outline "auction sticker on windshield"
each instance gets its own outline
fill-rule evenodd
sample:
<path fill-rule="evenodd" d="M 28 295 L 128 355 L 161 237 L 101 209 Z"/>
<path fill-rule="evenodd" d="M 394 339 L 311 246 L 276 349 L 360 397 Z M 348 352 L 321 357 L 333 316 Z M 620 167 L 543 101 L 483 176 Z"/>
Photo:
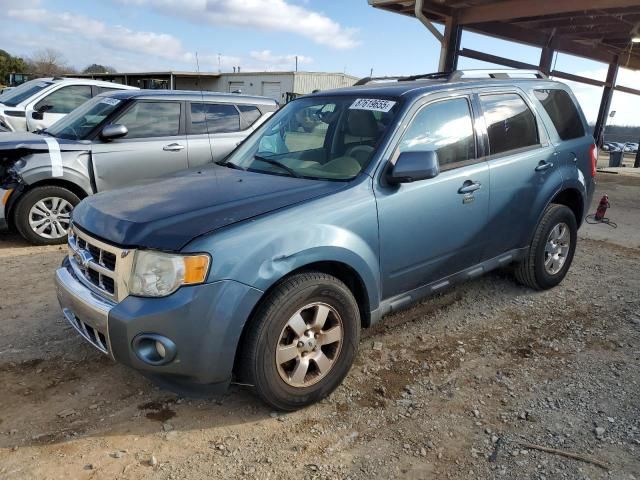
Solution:
<path fill-rule="evenodd" d="M 390 111 L 396 103 L 395 101 L 386 100 L 382 99 L 356 99 L 348 109 L 377 111 L 386 113 Z"/>
<path fill-rule="evenodd" d="M 112 106 L 115 106 L 119 104 L 121 100 L 117 99 L 111 98 L 108 97 L 101 100 L 100 103 L 105 104 Z"/>

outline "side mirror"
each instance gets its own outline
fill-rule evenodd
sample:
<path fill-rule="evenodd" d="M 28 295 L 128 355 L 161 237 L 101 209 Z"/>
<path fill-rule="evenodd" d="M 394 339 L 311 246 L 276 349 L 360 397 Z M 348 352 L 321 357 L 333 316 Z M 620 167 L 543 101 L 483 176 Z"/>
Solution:
<path fill-rule="evenodd" d="M 128 130 L 125 125 L 117 124 L 109 124 L 103 128 L 100 135 L 103 140 L 108 141 L 123 137 L 128 134 Z"/>
<path fill-rule="evenodd" d="M 42 105 L 32 112 L 31 117 L 35 120 L 43 120 L 44 118 L 44 113 L 54 108 L 50 105 Z"/>
<path fill-rule="evenodd" d="M 407 151 L 400 154 L 395 163 L 388 172 L 386 177 L 388 182 L 392 184 L 410 183 L 410 182 L 434 178 L 439 174 L 439 165 L 436 151 Z"/>

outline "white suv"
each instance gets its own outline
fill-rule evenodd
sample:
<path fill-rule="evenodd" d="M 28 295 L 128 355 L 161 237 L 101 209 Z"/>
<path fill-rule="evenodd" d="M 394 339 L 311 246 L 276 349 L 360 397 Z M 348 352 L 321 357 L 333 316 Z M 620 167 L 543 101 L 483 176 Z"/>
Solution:
<path fill-rule="evenodd" d="M 34 131 L 48 127 L 85 102 L 98 94 L 114 90 L 133 89 L 138 88 L 109 82 L 85 79 L 63 78 L 42 78 L 29 81 L 0 95 L 0 132 L 23 131 Z"/>

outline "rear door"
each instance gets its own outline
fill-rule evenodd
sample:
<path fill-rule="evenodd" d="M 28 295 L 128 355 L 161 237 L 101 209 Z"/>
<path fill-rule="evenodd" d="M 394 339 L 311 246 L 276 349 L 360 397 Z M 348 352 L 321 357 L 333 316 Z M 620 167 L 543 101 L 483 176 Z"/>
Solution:
<path fill-rule="evenodd" d="M 207 163 L 220 161 L 233 151 L 245 136 L 241 131 L 242 124 L 239 110 L 234 104 L 191 102 L 189 106 L 187 126 L 188 162 L 190 167 L 202 165 Z"/>
<path fill-rule="evenodd" d="M 92 148 L 95 180 L 98 191 L 109 190 L 131 184 L 143 179 L 161 176 L 187 168 L 187 146 L 182 109 L 183 103 L 176 101 L 142 100 L 134 102 L 111 123 L 126 125 L 129 131 L 125 137 L 108 142 L 96 139 Z"/>
<path fill-rule="evenodd" d="M 487 248 L 484 254 L 485 259 L 493 258 L 511 250 L 527 246 L 531 240 L 530 235 L 544 206 L 539 202 L 550 199 L 554 192 L 547 193 L 548 189 L 561 186 L 562 181 L 556 153 L 548 138 L 544 125 L 536 115 L 535 110 L 527 96 L 519 90 L 512 89 L 497 91 L 481 91 L 478 98 L 485 119 L 489 156 L 488 161 L 491 180 L 491 195 L 489 207 L 489 221 L 487 228 L 490 233 Z"/>

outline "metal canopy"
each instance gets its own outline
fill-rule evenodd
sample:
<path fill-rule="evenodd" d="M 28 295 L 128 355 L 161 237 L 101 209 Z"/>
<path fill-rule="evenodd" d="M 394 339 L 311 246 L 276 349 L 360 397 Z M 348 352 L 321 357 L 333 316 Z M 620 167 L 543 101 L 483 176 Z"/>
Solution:
<path fill-rule="evenodd" d="M 504 39 L 575 55 L 609 64 L 616 63 L 631 69 L 640 69 L 640 43 L 634 46 L 630 40 L 635 36 L 640 37 L 640 1 L 636 0 L 424 0 L 422 10 L 424 15 L 433 22 L 442 23 L 453 22 L 468 30 Z M 369 0 L 369 4 L 377 8 L 415 17 L 415 0 Z"/>
<path fill-rule="evenodd" d="M 459 56 L 461 56 L 518 69 L 539 69 L 547 75 L 604 88 L 597 120 L 594 130 L 594 136 L 600 145 L 604 139 L 604 132 L 614 90 L 640 95 L 640 90 L 616 85 L 619 66 L 640 71 L 640 0 L 367 0 L 371 6 L 395 13 L 416 17 L 427 27 L 442 45 L 439 68 L 443 72 L 456 71 Z M 542 48 L 539 64 L 533 65 L 487 53 L 460 47 L 463 29 L 511 41 Z M 552 69 L 554 52 L 561 52 L 609 64 L 608 73 L 605 82 Z M 446 29 L 443 35 L 433 27 L 432 22 L 443 23 Z"/>

